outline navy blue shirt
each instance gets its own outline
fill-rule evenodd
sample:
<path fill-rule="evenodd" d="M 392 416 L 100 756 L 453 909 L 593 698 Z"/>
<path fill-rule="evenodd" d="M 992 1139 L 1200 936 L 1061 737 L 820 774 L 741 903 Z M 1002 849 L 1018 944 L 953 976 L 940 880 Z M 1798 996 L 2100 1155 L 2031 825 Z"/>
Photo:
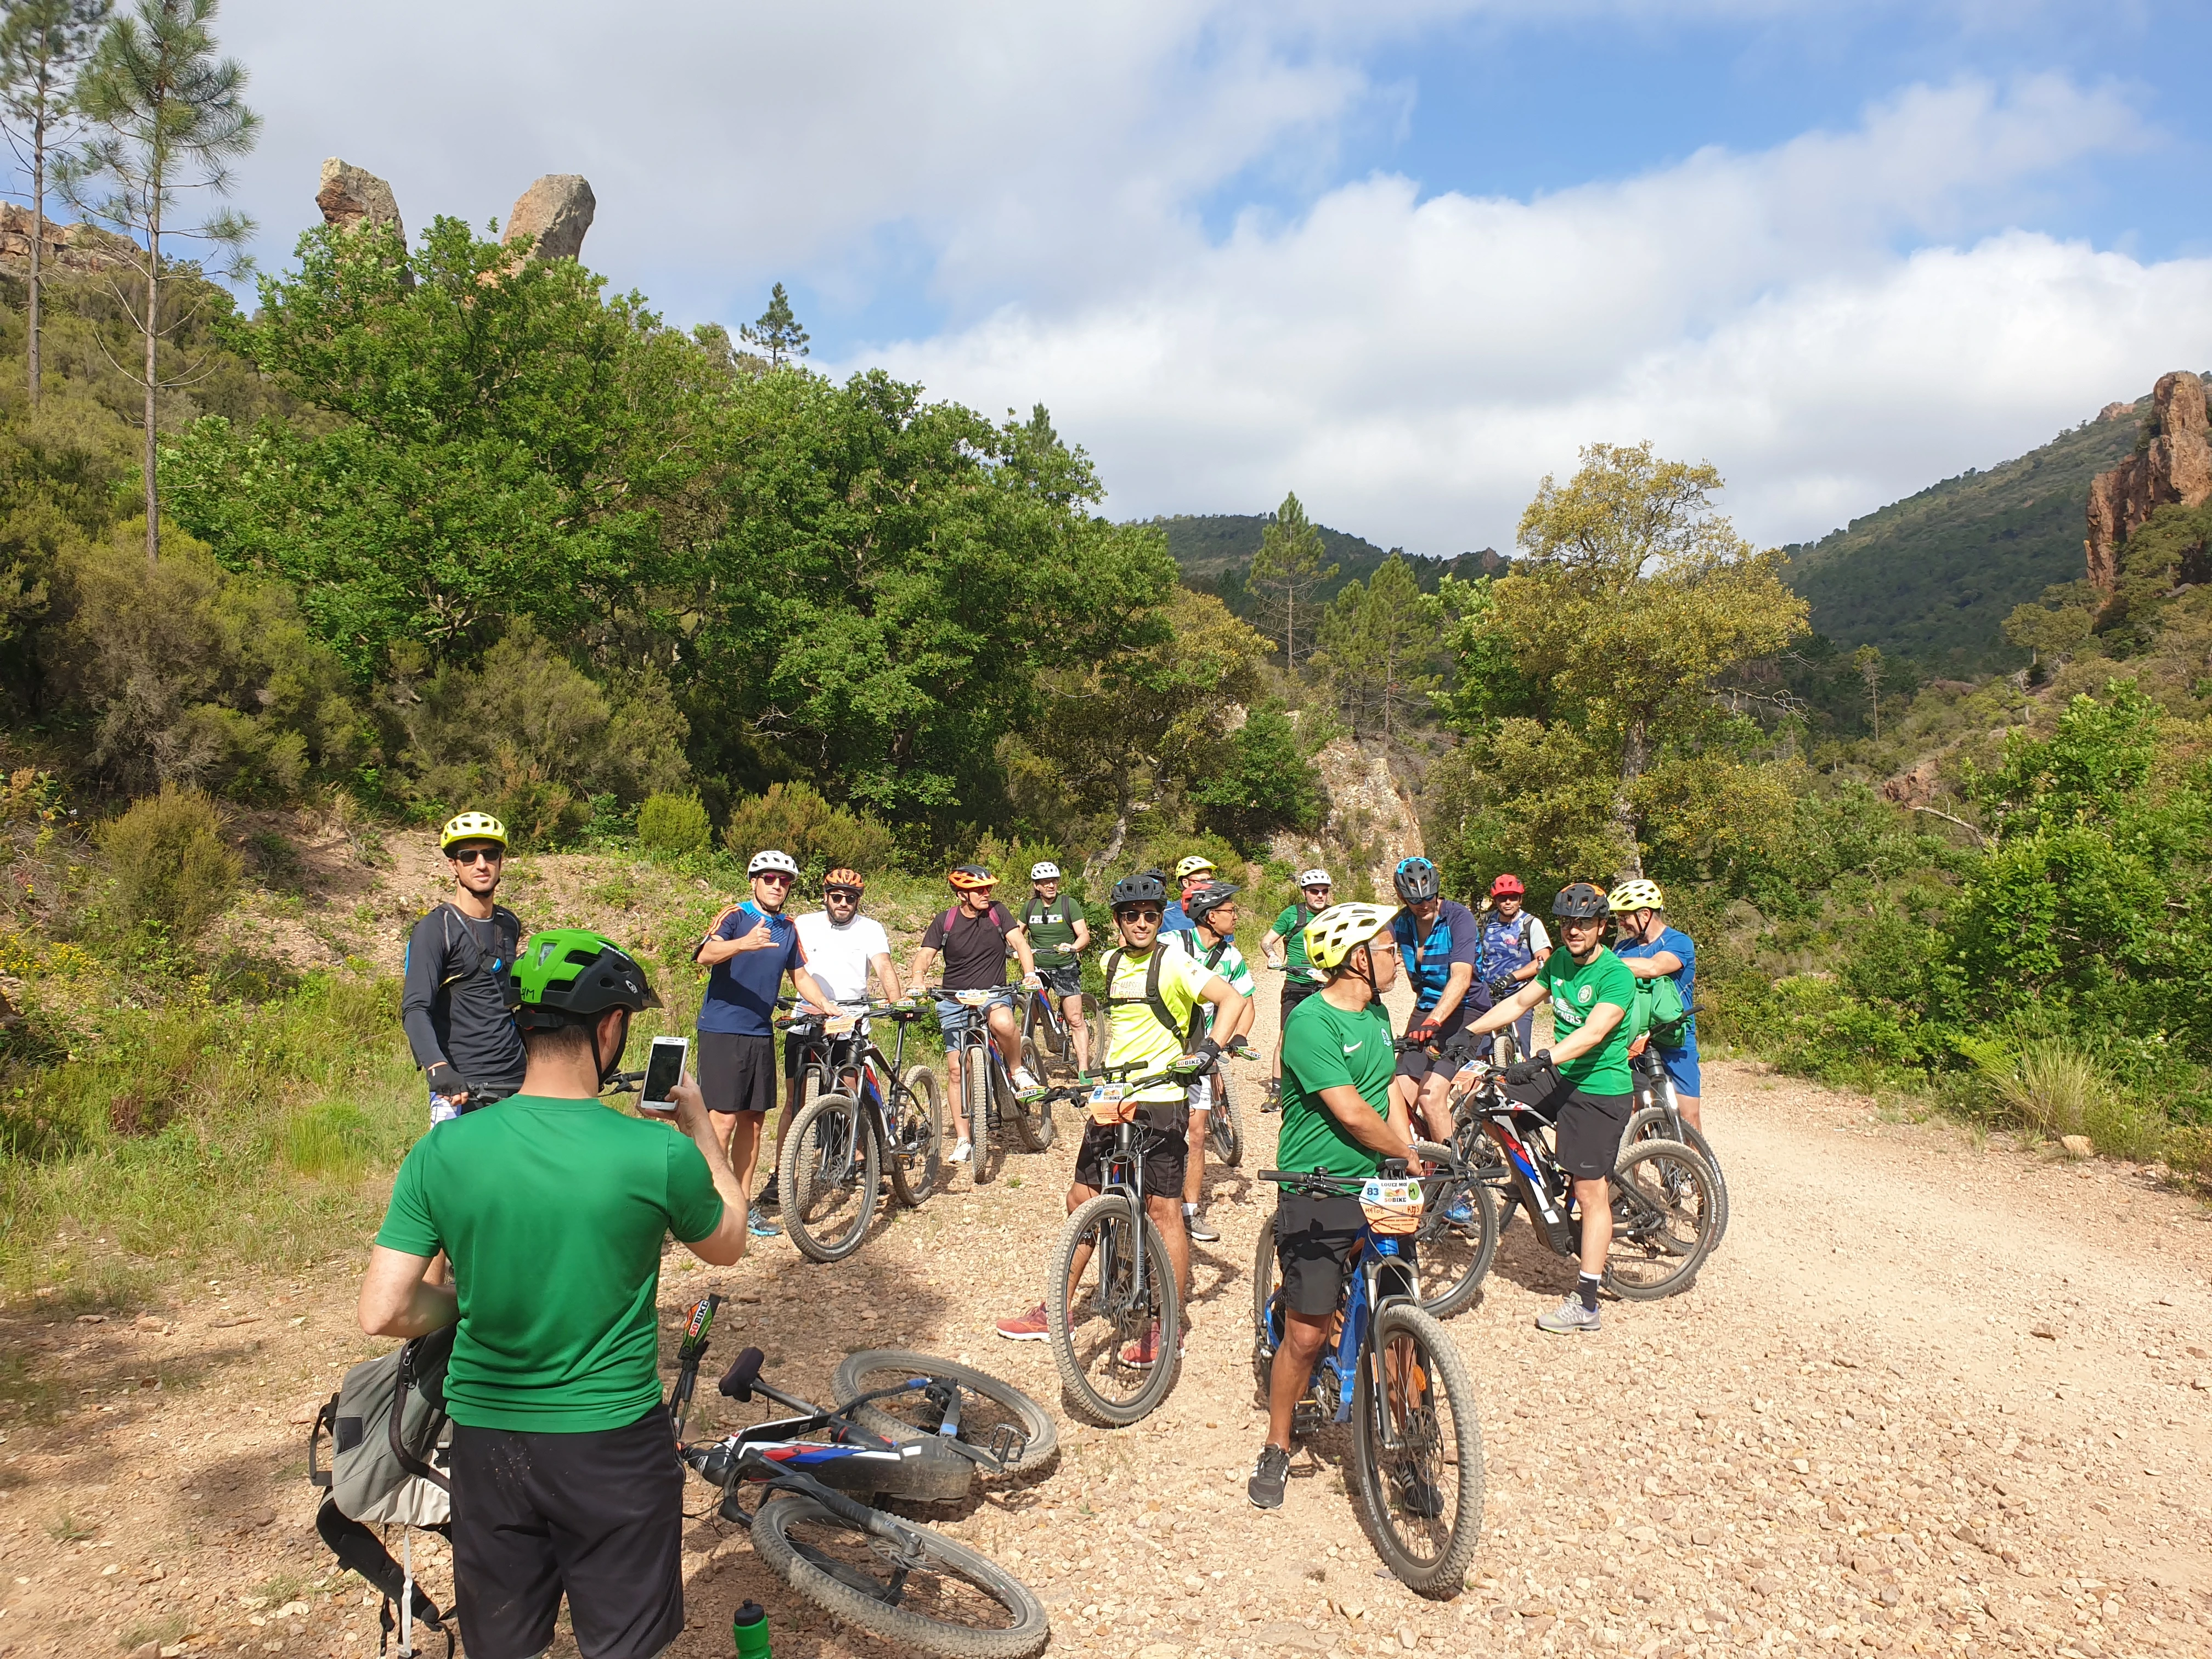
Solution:
<path fill-rule="evenodd" d="M 1178 932 L 1195 932 L 1195 924 L 1188 915 L 1181 901 L 1171 901 L 1165 906 L 1158 931 L 1161 935 Z"/>
<path fill-rule="evenodd" d="M 1663 951 L 1678 957 L 1682 967 L 1668 976 L 1674 984 L 1686 1010 L 1694 1011 L 1692 994 L 1695 968 L 1695 947 L 1689 936 L 1671 927 L 1663 927 L 1657 939 L 1650 944 L 1614 945 L 1613 952 L 1625 961 L 1648 957 Z M 1680 1048 L 1694 1051 L 1696 1044 L 1693 1011 L 1685 1027 L 1685 1038 Z"/>
<path fill-rule="evenodd" d="M 786 973 L 805 967 L 805 957 L 793 920 L 787 915 L 765 915 L 749 900 L 716 927 L 714 938 L 734 940 L 766 924 L 778 946 L 739 953 L 714 966 L 697 1021 L 698 1030 L 763 1036 L 773 1036 L 771 1016 Z"/>
<path fill-rule="evenodd" d="M 1478 963 L 1480 932 L 1474 915 L 1465 906 L 1451 901 L 1441 901 L 1434 921 L 1424 934 L 1410 909 L 1402 910 L 1392 920 L 1391 931 L 1401 950 L 1407 973 L 1416 988 L 1416 1011 L 1426 1012 L 1440 1000 L 1454 964 L 1465 963 L 1472 969 Z"/>

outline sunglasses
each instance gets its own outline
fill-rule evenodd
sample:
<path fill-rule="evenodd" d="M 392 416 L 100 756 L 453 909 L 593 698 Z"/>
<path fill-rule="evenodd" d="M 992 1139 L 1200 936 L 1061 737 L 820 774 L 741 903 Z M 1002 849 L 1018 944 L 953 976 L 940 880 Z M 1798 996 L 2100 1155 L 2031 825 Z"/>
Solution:
<path fill-rule="evenodd" d="M 1121 919 L 1129 921 L 1158 922 L 1163 918 L 1164 911 L 1158 908 L 1131 908 L 1123 909 L 1117 913 Z"/>
<path fill-rule="evenodd" d="M 1333 890 L 1330 886 L 1324 884 L 1312 884 L 1305 887 L 1303 890 L 1309 894 L 1320 893 L 1325 894 Z"/>
<path fill-rule="evenodd" d="M 825 897 L 856 901 L 861 896 L 860 890 L 849 887 L 835 886 L 825 888 Z"/>
<path fill-rule="evenodd" d="M 788 888 L 793 884 L 793 878 L 789 874 L 780 872 L 764 872 L 751 878 L 757 881 L 766 882 Z"/>
<path fill-rule="evenodd" d="M 498 865 L 503 861 L 503 851 L 495 848 L 476 848 L 455 851 L 448 854 L 449 860 L 455 864 L 471 865 L 481 862 L 489 865 Z"/>

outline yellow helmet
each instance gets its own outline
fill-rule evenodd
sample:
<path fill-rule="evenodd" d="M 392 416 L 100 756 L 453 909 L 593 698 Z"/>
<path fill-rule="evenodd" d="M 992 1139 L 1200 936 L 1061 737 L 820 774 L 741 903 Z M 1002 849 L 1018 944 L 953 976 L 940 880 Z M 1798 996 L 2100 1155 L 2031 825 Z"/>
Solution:
<path fill-rule="evenodd" d="M 1368 942 L 1389 926 L 1397 908 L 1369 902 L 1346 902 L 1331 906 L 1316 915 L 1304 929 L 1309 962 L 1323 971 L 1333 971 L 1340 965 L 1352 949 Z"/>
<path fill-rule="evenodd" d="M 1642 909 L 1663 911 L 1664 904 L 1662 890 L 1656 884 L 1646 878 L 1635 878 L 1620 884 L 1609 896 L 1608 903 L 1611 912 L 1616 915 Z"/>
<path fill-rule="evenodd" d="M 441 834 L 441 852 L 448 852 L 455 843 L 468 841 L 489 841 L 504 848 L 508 842 L 504 824 L 495 817 L 480 811 L 468 811 L 456 815 L 444 825 Z"/>
<path fill-rule="evenodd" d="M 1195 874 L 1214 872 L 1218 867 L 1212 860 L 1201 854 L 1193 854 L 1185 857 L 1177 863 L 1175 872 L 1178 882 L 1186 881 Z"/>

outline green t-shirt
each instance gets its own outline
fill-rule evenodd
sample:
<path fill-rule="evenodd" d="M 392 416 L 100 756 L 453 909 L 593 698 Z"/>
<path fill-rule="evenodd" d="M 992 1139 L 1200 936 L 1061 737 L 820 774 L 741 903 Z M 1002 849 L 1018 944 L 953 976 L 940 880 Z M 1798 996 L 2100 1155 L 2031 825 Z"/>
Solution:
<path fill-rule="evenodd" d="M 1622 1018 L 1597 1048 L 1580 1057 L 1558 1064 L 1561 1076 L 1573 1086 L 1594 1095 L 1627 1095 L 1633 1086 L 1626 1051 L 1632 1039 L 1628 1016 L 1636 999 L 1635 978 L 1627 967 L 1610 949 L 1601 946 L 1589 964 L 1577 964 L 1564 945 L 1549 953 L 1535 978 L 1550 993 L 1555 1037 L 1561 1040 L 1580 1029 L 1594 1007 L 1609 1003 L 1622 1011 Z"/>
<path fill-rule="evenodd" d="M 1304 1172 L 1316 1170 L 1341 1176 L 1364 1177 L 1376 1175 L 1383 1156 L 1352 1139 L 1320 1098 L 1322 1090 L 1350 1085 L 1383 1118 L 1389 1117 L 1389 1085 L 1396 1067 L 1393 1038 L 1386 1010 L 1378 1000 L 1358 1013 L 1345 1013 L 1318 994 L 1301 1000 L 1285 1024 L 1282 1047 L 1282 1121 L 1276 1155 L 1279 1168 Z"/>
<path fill-rule="evenodd" d="M 1294 903 L 1282 910 L 1272 924 L 1270 931 L 1285 942 L 1286 978 L 1300 983 L 1316 983 L 1320 977 L 1312 969 L 1307 954 L 1304 927 L 1318 912 Z"/>
<path fill-rule="evenodd" d="M 445 1389 L 452 1418 L 465 1426 L 581 1433 L 628 1426 L 659 1401 L 656 1299 L 661 1246 L 669 1231 L 686 1243 L 707 1237 L 720 1225 L 724 1208 L 699 1149 L 668 1126 L 617 1114 L 597 1101 L 519 1096 L 437 1126 L 412 1148 L 399 1170 L 377 1244 L 423 1257 L 444 1249 L 454 1265 L 460 1319 Z"/>
<path fill-rule="evenodd" d="M 1033 896 L 1023 908 L 1020 919 L 1028 933 L 1036 965 L 1041 969 L 1060 969 L 1074 965 L 1079 958 L 1073 948 L 1076 935 L 1074 923 L 1082 914 L 1080 908 L 1065 891 L 1049 902 Z"/>

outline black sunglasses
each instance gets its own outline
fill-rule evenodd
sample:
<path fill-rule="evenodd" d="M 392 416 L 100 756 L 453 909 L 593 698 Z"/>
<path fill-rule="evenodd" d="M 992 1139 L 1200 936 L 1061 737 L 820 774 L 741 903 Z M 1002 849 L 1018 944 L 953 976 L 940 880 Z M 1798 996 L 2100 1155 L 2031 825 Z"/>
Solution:
<path fill-rule="evenodd" d="M 845 886 L 831 886 L 824 889 L 825 896 L 851 899 L 856 901 L 861 896 L 861 889 Z"/>
<path fill-rule="evenodd" d="M 475 848 L 456 851 L 447 854 L 451 861 L 465 865 L 481 862 L 495 865 L 503 862 L 503 850 L 495 848 Z"/>

